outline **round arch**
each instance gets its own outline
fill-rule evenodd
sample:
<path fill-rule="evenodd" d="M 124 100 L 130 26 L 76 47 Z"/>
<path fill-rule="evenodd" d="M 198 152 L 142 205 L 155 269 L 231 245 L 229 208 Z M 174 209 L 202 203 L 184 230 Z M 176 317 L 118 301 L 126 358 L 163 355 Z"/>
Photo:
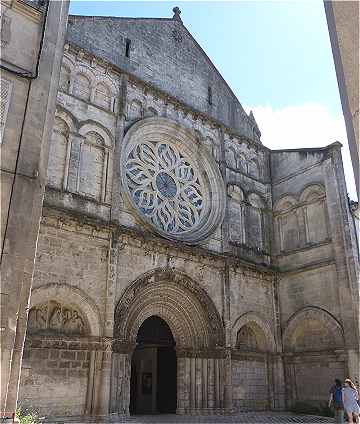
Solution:
<path fill-rule="evenodd" d="M 86 319 L 89 325 L 91 336 L 101 336 L 101 324 L 100 313 L 97 306 L 81 289 L 64 284 L 52 283 L 39 287 L 33 288 L 31 295 L 31 302 L 30 307 L 52 300 L 75 305 L 80 308 Z"/>
<path fill-rule="evenodd" d="M 235 346 L 238 332 L 242 328 L 247 325 L 254 324 L 260 328 L 263 333 L 265 341 L 265 345 L 264 347 L 266 351 L 275 352 L 276 348 L 276 345 L 274 336 L 270 326 L 265 319 L 260 316 L 256 313 L 252 312 L 247 312 L 239 317 L 235 322 L 232 328 L 232 344 L 234 348 Z"/>
<path fill-rule="evenodd" d="M 208 348 L 224 345 L 224 329 L 219 315 L 214 304 L 204 290 L 190 278 L 182 273 L 167 269 L 158 269 L 149 272 L 136 279 L 124 292 L 117 305 L 115 312 L 115 322 L 114 337 L 125 342 L 135 343 L 138 331 L 142 323 L 148 318 L 155 315 L 163 319 L 169 326 L 174 336 L 178 348 Z"/>
<path fill-rule="evenodd" d="M 329 312 L 317 307 L 310 306 L 302 309 L 294 314 L 287 322 L 283 335 L 283 345 L 285 350 L 290 351 L 296 348 L 295 338 L 298 330 L 302 327 L 306 327 L 306 323 L 310 321 L 319 322 L 322 327 L 328 334 L 332 336 L 332 348 L 343 348 L 344 342 L 343 329 L 341 325 Z"/>

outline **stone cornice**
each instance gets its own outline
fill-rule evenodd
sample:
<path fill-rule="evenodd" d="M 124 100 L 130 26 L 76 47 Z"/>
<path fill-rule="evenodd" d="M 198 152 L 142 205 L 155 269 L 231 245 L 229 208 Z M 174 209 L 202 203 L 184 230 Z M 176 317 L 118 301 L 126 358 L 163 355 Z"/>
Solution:
<path fill-rule="evenodd" d="M 62 209 L 46 205 L 43 210 L 42 224 L 48 225 L 69 231 L 78 232 L 95 237 L 109 240 L 111 232 L 117 235 L 120 245 L 124 246 L 129 245 L 144 249 L 145 252 L 158 251 L 166 252 L 170 258 L 173 251 L 175 257 L 185 257 L 192 261 L 198 261 L 209 266 L 222 270 L 226 264 L 234 268 L 240 268 L 247 271 L 251 276 L 255 272 L 259 278 L 266 279 L 272 278 L 276 271 L 272 266 L 266 267 L 262 265 L 249 262 L 230 253 L 219 253 L 200 246 L 185 245 L 185 243 L 168 240 L 159 237 L 151 233 L 146 233 L 140 230 L 120 225 L 117 223 L 93 218 Z"/>

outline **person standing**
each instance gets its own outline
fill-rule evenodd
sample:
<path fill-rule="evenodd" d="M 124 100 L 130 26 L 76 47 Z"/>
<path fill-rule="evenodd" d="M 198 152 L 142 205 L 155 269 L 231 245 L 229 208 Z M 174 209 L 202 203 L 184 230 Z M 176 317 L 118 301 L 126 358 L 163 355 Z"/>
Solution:
<path fill-rule="evenodd" d="M 358 424 L 359 422 L 360 409 L 357 401 L 359 400 L 359 394 L 354 383 L 349 379 L 345 379 L 345 386 L 342 390 L 342 397 L 344 408 L 347 414 L 349 423 L 352 423 L 354 418 L 356 423 Z"/>
<path fill-rule="evenodd" d="M 331 387 L 330 392 L 329 405 L 329 409 L 333 403 L 334 410 L 334 413 L 335 423 L 340 424 L 344 423 L 344 410 L 342 392 L 342 383 L 339 379 L 335 379 L 335 384 Z"/>

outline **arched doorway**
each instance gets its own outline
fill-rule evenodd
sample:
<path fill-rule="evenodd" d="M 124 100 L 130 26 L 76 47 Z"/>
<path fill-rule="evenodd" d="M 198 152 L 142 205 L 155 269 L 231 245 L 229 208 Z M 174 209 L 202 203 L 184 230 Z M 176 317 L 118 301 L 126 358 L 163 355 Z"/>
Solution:
<path fill-rule="evenodd" d="M 167 323 L 161 318 L 157 316 L 151 316 L 145 320 L 139 328 L 136 340 L 137 346 L 132 356 L 131 365 L 130 400 L 130 414 L 151 414 L 172 413 L 176 412 L 177 395 L 176 391 L 177 385 L 177 363 L 174 337 Z"/>

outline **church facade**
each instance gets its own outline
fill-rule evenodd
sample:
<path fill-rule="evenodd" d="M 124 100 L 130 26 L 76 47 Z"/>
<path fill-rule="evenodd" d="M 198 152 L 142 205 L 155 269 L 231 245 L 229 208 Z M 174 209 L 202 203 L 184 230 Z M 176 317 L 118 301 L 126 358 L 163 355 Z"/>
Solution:
<path fill-rule="evenodd" d="M 359 306 L 358 261 L 355 231 L 348 202 L 339 142 L 323 148 L 272 151 L 261 144 L 260 131 L 252 113 L 247 114 L 213 64 L 183 25 L 177 7 L 172 19 L 150 19 L 70 16 L 57 97 L 57 108 L 50 146 L 47 183 L 40 229 L 19 392 L 20 403 L 48 415 L 100 415 L 138 413 L 221 414 L 247 410 L 287 409 L 300 402 L 319 405 L 327 400 L 329 387 L 335 377 L 359 379 Z"/>

